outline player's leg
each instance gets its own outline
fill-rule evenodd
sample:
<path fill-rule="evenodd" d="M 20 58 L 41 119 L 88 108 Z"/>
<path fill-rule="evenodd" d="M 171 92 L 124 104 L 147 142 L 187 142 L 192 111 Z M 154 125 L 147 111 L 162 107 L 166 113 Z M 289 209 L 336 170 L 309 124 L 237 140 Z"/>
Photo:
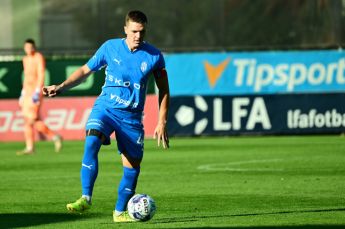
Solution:
<path fill-rule="evenodd" d="M 123 175 L 118 188 L 118 197 L 115 209 L 116 211 L 121 212 L 126 211 L 127 203 L 130 198 L 134 195 L 137 183 L 138 177 L 140 173 L 140 161 L 136 161 L 129 158 L 128 155 L 127 156 L 125 152 L 121 154 L 123 165 Z"/>
<path fill-rule="evenodd" d="M 34 153 L 34 134 L 33 121 L 27 118 L 24 118 L 24 132 L 25 144 L 26 146 L 24 150 L 20 151 L 17 152 L 17 155 L 29 155 Z"/>
<path fill-rule="evenodd" d="M 40 133 L 44 135 L 53 141 L 54 143 L 55 152 L 60 152 L 62 148 L 62 137 L 59 135 L 55 133 L 50 129 L 48 127 L 40 118 L 39 115 L 39 113 L 41 106 L 40 104 L 35 104 L 32 108 L 32 112 L 34 112 L 36 117 L 35 123 L 34 124 L 34 128 Z"/>
<path fill-rule="evenodd" d="M 118 144 L 119 152 L 121 153 L 123 168 L 123 175 L 118 188 L 118 198 L 115 206 L 114 217 L 114 222 L 128 222 L 133 221 L 128 215 L 126 211 L 127 209 L 127 204 L 129 200 L 135 193 L 136 188 L 138 179 L 140 172 L 140 164 L 142 159 L 143 153 L 143 142 L 144 132 L 141 124 L 130 124 L 122 123 L 121 128 L 116 131 L 116 136 Z M 131 127 L 128 125 L 132 125 Z"/>
<path fill-rule="evenodd" d="M 67 204 L 67 209 L 70 211 L 83 212 L 91 207 L 91 201 L 94 184 L 96 180 L 98 173 L 98 153 L 102 144 L 103 134 L 99 131 L 94 129 L 86 130 L 86 136 L 84 146 L 84 153 L 82 161 L 82 166 L 80 172 L 81 181 L 82 189 L 82 197 L 73 203 Z"/>
<path fill-rule="evenodd" d="M 118 188 L 118 197 L 113 215 L 114 222 L 130 222 L 135 221 L 130 218 L 127 212 L 127 204 L 129 200 L 135 193 L 138 177 L 140 173 L 140 161 L 130 159 L 125 152 L 120 155 L 122 156 L 123 170 L 123 175 Z"/>
<path fill-rule="evenodd" d="M 86 136 L 84 148 L 84 155 L 82 161 L 81 174 L 82 194 L 87 200 L 91 202 L 91 200 L 94 184 L 96 180 L 98 173 L 98 153 L 105 138 L 106 138 L 104 134 L 96 129 L 90 129 L 86 131 Z"/>
<path fill-rule="evenodd" d="M 39 132 L 43 134 L 53 141 L 54 143 L 55 152 L 60 152 L 62 148 L 62 137 L 59 135 L 55 133 L 50 129 L 48 127 L 42 120 L 36 120 L 35 124 L 34 125 L 35 129 Z"/>
<path fill-rule="evenodd" d="M 23 100 L 22 108 L 22 112 L 24 120 L 24 132 L 25 144 L 26 146 L 24 150 L 22 151 L 17 152 L 17 155 L 29 155 L 33 153 L 34 151 L 34 130 L 33 125 L 35 121 L 37 118 L 37 114 L 31 101 L 31 97 L 29 98 L 24 97 Z"/>
<path fill-rule="evenodd" d="M 82 197 L 73 203 L 67 204 L 67 210 L 72 211 L 83 212 L 91 207 L 91 201 L 94 184 L 96 180 L 98 173 L 98 153 L 102 144 L 110 144 L 110 139 L 109 137 L 113 131 L 112 127 L 109 123 L 105 113 L 97 109 L 93 109 L 91 114 L 86 125 L 86 135 L 84 147 L 84 153 L 82 161 L 81 173 Z"/>

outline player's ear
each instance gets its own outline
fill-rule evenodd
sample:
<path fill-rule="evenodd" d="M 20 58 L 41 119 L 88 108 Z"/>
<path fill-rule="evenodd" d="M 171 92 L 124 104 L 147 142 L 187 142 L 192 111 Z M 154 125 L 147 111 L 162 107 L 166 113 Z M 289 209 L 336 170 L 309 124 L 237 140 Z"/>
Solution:
<path fill-rule="evenodd" d="M 127 26 L 125 24 L 124 29 L 124 31 L 127 36 Z"/>

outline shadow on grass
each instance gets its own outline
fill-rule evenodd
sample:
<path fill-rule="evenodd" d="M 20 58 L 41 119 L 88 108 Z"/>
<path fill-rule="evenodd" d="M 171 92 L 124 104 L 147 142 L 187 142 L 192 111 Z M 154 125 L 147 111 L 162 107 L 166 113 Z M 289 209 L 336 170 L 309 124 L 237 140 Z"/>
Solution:
<path fill-rule="evenodd" d="M 318 209 L 298 210 L 270 212 L 252 213 L 237 214 L 217 215 L 199 215 L 187 217 L 169 218 L 161 218 L 154 221 L 154 224 L 171 223 L 185 222 L 189 222 L 198 221 L 204 219 L 218 218 L 222 218 L 243 217 L 257 216 L 272 215 L 280 215 L 291 214 L 308 213 L 331 212 L 345 211 L 345 208 L 334 208 L 332 209 Z M 318 229 L 322 229 L 331 228 L 329 229 L 345 228 L 345 225 L 293 225 L 289 226 L 268 226 L 234 227 L 229 226 L 227 227 L 182 227 L 182 229 L 193 228 L 227 228 L 234 229 L 238 228 L 243 229 L 247 229 L 251 228 L 258 229 L 295 229 L 293 228 L 300 229 L 310 229 L 314 228 Z"/>
<path fill-rule="evenodd" d="M 26 227 L 42 225 L 57 223 L 62 222 L 74 221 L 87 217 L 89 218 L 93 216 L 91 215 L 66 214 L 60 213 L 4 213 L 0 214 L 0 228 L 3 229 L 15 228 L 22 227 Z"/>

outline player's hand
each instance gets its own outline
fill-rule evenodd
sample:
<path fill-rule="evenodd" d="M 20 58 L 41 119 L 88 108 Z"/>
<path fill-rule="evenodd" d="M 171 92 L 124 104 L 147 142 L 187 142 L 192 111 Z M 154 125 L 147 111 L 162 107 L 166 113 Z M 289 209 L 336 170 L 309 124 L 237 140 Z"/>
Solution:
<path fill-rule="evenodd" d="M 60 94 L 60 92 L 61 86 L 59 85 L 53 85 L 49 86 L 45 86 L 42 88 L 42 92 L 44 96 L 53 97 L 54 97 L 59 94 Z"/>
<path fill-rule="evenodd" d="M 158 124 L 154 131 L 154 139 L 157 139 L 158 146 L 160 146 L 162 142 L 162 145 L 164 149 L 168 149 L 169 147 L 169 138 L 166 129 L 166 125 L 164 124 Z"/>
<path fill-rule="evenodd" d="M 35 91 L 33 95 L 32 96 L 32 100 L 34 104 L 39 104 L 40 100 L 40 92 L 39 91 Z"/>

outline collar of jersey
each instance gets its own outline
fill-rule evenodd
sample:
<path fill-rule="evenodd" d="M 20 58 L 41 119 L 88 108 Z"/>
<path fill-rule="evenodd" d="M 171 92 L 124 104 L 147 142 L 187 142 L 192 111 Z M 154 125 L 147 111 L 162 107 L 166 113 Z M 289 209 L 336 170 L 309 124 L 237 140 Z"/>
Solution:
<path fill-rule="evenodd" d="M 125 43 L 126 38 L 123 38 L 122 41 L 123 45 L 124 45 L 126 50 L 130 53 L 134 53 L 141 49 L 142 45 L 146 42 L 144 41 L 142 42 L 138 48 L 132 51 L 130 50 L 126 42 Z"/>

